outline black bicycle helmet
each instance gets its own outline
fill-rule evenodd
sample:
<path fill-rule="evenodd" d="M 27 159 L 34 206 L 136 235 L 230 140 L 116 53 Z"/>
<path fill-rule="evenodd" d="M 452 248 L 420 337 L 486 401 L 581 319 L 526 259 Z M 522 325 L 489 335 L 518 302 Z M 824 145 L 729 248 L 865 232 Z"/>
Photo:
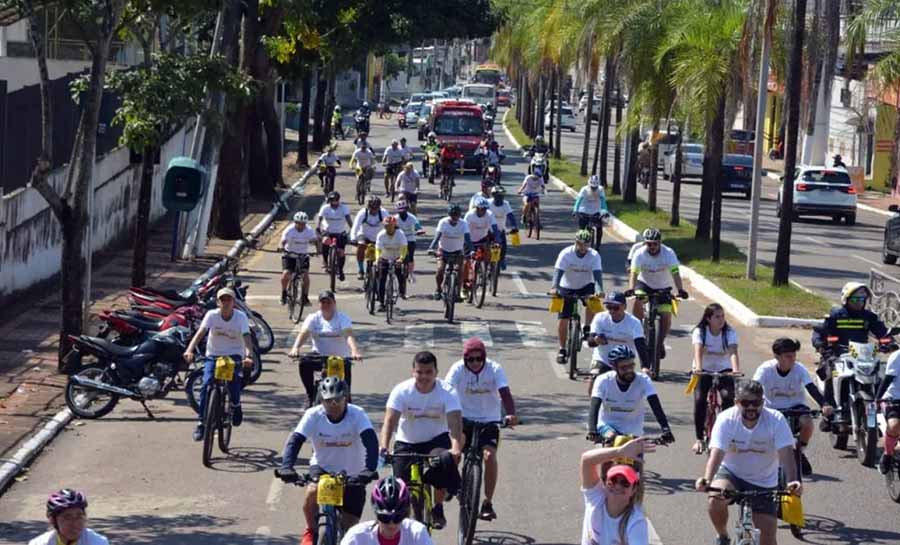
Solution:
<path fill-rule="evenodd" d="M 333 191 L 327 194 L 327 201 L 331 201 L 338 200 L 338 202 L 341 198 L 341 196 L 337 191 Z"/>
<path fill-rule="evenodd" d="M 452 204 L 448 206 L 448 215 L 451 216 L 457 215 L 461 215 L 461 207 L 457 204 Z"/>
<path fill-rule="evenodd" d="M 369 195 L 366 200 L 366 206 L 368 207 L 377 206 L 381 206 L 381 199 L 378 197 L 374 195 Z"/>
<path fill-rule="evenodd" d="M 500 196 L 505 196 L 506 192 L 504 188 L 500 186 L 494 186 L 491 191 L 491 195 L 495 197 Z"/>
<path fill-rule="evenodd" d="M 342 397 L 346 397 L 348 390 L 346 382 L 337 377 L 331 376 L 323 379 L 319 384 L 318 392 L 321 399 L 324 400 Z"/>
<path fill-rule="evenodd" d="M 630 347 L 623 345 L 618 345 L 613 347 L 607 355 L 607 359 L 611 365 L 615 365 L 617 362 L 625 360 L 633 360 L 635 357 L 635 353 Z"/>

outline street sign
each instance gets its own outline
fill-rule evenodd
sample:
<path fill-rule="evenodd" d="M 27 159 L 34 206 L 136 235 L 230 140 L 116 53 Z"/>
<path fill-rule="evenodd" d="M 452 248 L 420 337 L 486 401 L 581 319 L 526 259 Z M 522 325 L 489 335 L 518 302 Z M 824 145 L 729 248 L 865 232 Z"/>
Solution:
<path fill-rule="evenodd" d="M 198 162 L 188 157 L 175 157 L 170 161 L 166 172 L 163 193 L 163 204 L 167 209 L 176 211 L 189 212 L 193 210 L 202 198 L 206 185 L 207 172 Z"/>

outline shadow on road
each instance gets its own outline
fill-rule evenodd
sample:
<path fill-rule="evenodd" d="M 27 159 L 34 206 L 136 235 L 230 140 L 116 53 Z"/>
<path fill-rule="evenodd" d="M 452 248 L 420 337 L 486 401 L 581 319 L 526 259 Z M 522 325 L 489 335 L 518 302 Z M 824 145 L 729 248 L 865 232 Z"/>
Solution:
<path fill-rule="evenodd" d="M 900 532 L 896 532 L 852 527 L 834 519 L 812 515 L 806 515 L 806 528 L 803 534 L 803 540 L 808 543 L 819 544 L 830 544 L 839 543 L 843 545 L 861 545 L 890 544 L 900 543 Z"/>
<path fill-rule="evenodd" d="M 475 531 L 473 543 L 481 545 L 570 545 L 575 544 L 548 543 L 539 543 L 532 537 L 511 532 L 495 531 Z"/>

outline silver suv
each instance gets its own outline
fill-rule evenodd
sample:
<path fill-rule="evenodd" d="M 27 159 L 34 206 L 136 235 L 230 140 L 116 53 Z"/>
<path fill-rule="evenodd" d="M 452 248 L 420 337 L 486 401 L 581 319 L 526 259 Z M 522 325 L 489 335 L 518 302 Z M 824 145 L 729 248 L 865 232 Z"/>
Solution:
<path fill-rule="evenodd" d="M 856 220 L 857 198 L 857 192 L 846 169 L 820 166 L 802 166 L 796 169 L 793 197 L 793 210 L 795 219 L 801 216 L 830 216 L 835 223 L 839 223 L 843 217 L 847 225 L 854 225 Z M 776 214 L 780 217 L 784 177 L 782 177 L 777 202 Z"/>

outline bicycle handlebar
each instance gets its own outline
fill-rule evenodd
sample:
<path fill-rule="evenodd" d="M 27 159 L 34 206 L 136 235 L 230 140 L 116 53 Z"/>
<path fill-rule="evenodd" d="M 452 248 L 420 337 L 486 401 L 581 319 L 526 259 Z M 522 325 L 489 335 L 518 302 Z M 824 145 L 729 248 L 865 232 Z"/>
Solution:
<path fill-rule="evenodd" d="M 691 374 L 697 376 L 725 377 L 740 378 L 745 376 L 744 373 L 724 372 L 693 371 L 691 371 Z"/>
<path fill-rule="evenodd" d="M 315 352 L 300 354 L 291 357 L 292 359 L 310 363 L 325 363 L 330 358 L 334 357 L 341 358 L 346 363 L 351 363 L 364 360 L 363 358 L 350 356 L 348 357 L 323 355 Z"/>
<path fill-rule="evenodd" d="M 409 459 L 415 462 L 435 463 L 440 460 L 440 455 L 423 454 L 413 453 L 388 453 L 384 455 L 384 462 L 389 464 L 398 459 Z"/>
<path fill-rule="evenodd" d="M 784 490 L 756 490 L 740 491 L 710 486 L 706 488 L 706 492 L 717 492 L 721 494 L 724 499 L 734 499 L 739 501 L 759 497 L 784 497 L 793 495 L 790 491 Z"/>
<path fill-rule="evenodd" d="M 360 474 L 349 478 L 344 471 L 337 473 L 325 473 L 325 474 L 341 481 L 346 485 L 354 486 L 363 486 L 378 479 L 378 475 L 376 471 L 371 475 Z M 318 482 L 322 475 L 315 476 L 309 473 L 303 474 L 298 474 L 294 471 L 293 475 L 298 475 L 296 480 L 289 479 L 285 480 L 280 473 L 276 469 L 276 475 L 285 482 L 293 485 L 302 487 L 314 482 Z"/>

